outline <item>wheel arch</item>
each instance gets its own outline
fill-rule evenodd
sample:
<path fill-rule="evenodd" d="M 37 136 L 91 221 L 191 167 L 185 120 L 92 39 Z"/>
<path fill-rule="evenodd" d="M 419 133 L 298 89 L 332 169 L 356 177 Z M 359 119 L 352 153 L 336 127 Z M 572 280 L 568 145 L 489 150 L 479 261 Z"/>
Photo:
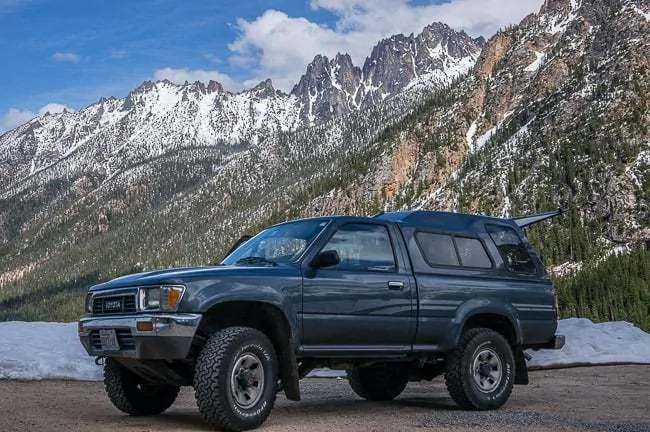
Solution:
<path fill-rule="evenodd" d="M 487 303 L 484 301 L 479 305 L 475 304 L 471 306 L 467 303 L 465 309 L 459 309 L 460 312 L 455 319 L 456 326 L 456 330 L 453 334 L 453 339 L 447 349 L 452 349 L 458 345 L 458 343 L 464 332 L 473 328 L 487 328 L 495 331 L 505 337 L 512 348 L 515 359 L 515 384 L 529 384 L 528 372 L 524 354 L 522 347 L 523 337 L 521 327 L 516 310 L 512 306 L 502 303 Z"/>
<path fill-rule="evenodd" d="M 265 334 L 273 345 L 277 355 L 280 369 L 280 377 L 286 397 L 291 400 L 300 400 L 298 381 L 298 369 L 295 351 L 295 339 L 289 319 L 279 306 L 265 301 L 249 300 L 228 300 L 213 304 L 204 312 L 193 342 L 193 348 L 197 355 L 207 339 L 216 331 L 223 328 L 238 326 L 251 327 Z"/>
<path fill-rule="evenodd" d="M 474 328 L 488 328 L 495 331 L 505 337 L 508 342 L 512 345 L 517 345 L 521 343 L 521 334 L 517 331 L 517 327 L 513 322 L 512 318 L 505 314 L 492 312 L 477 312 L 465 318 L 461 331 L 457 336 L 457 341 L 465 331 Z"/>
<path fill-rule="evenodd" d="M 465 303 L 458 308 L 456 315 L 453 321 L 454 327 L 452 334 L 452 339 L 447 341 L 448 349 L 453 349 L 458 343 L 464 332 L 469 329 L 480 327 L 489 328 L 503 335 L 512 346 L 516 346 L 521 345 L 523 338 L 521 327 L 517 313 L 514 307 L 508 304 L 491 300 L 475 299 Z"/>

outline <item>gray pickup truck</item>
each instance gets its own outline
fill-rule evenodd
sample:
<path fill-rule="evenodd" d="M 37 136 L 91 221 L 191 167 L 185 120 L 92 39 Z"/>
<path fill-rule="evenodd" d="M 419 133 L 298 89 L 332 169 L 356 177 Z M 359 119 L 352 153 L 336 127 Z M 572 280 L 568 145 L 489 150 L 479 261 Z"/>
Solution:
<path fill-rule="evenodd" d="M 172 406 L 181 386 L 193 386 L 200 415 L 215 429 L 236 431 L 252 429 L 265 422 L 280 390 L 291 400 L 300 400 L 299 380 L 316 368 L 326 367 L 346 370 L 351 388 L 367 400 L 391 400 L 401 393 L 409 381 L 430 380 L 443 374 L 451 396 L 462 409 L 488 410 L 498 408 L 508 400 L 514 384 L 528 384 L 524 348 L 561 348 L 565 337 L 556 334 L 558 314 L 556 293 L 541 261 L 524 236 L 523 227 L 561 214 L 557 211 L 510 219 L 446 212 L 411 211 L 379 214 L 373 217 L 322 217 L 298 220 L 275 225 L 240 243 L 218 266 L 164 270 L 124 276 L 89 288 L 86 315 L 79 321 L 79 338 L 89 354 L 104 362 L 105 388 L 112 403 L 120 410 L 132 415 L 155 415 Z"/>

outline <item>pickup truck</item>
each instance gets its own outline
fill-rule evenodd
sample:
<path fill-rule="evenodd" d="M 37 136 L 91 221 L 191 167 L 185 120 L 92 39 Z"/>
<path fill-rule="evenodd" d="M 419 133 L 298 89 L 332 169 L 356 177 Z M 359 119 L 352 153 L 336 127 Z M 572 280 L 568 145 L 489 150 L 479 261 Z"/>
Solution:
<path fill-rule="evenodd" d="M 200 415 L 213 429 L 236 431 L 258 428 L 269 415 L 279 391 L 291 400 L 300 400 L 299 381 L 315 368 L 328 367 L 346 371 L 352 390 L 367 400 L 394 400 L 410 381 L 431 380 L 442 374 L 452 399 L 463 409 L 488 410 L 502 406 L 510 396 L 514 384 L 529 383 L 524 350 L 541 348 L 560 349 L 565 337 L 556 334 L 558 314 L 556 291 L 540 259 L 528 242 L 522 228 L 560 214 L 559 210 L 511 219 L 456 213 L 405 210 L 368 217 L 339 216 L 308 218 L 274 225 L 241 242 L 218 266 L 172 269 L 127 275 L 89 288 L 85 316 L 78 322 L 79 339 L 89 354 L 104 364 L 105 387 L 110 400 L 119 410 L 132 415 L 156 415 L 171 407 L 181 386 L 193 386 Z"/>

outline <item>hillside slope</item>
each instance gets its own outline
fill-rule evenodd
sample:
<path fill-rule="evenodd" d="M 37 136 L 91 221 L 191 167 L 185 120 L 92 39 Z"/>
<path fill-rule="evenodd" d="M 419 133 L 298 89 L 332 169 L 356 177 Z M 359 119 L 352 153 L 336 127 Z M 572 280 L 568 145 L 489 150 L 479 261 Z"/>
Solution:
<path fill-rule="evenodd" d="M 551 264 L 597 258 L 618 245 L 638 242 L 650 238 L 650 59 L 650 23 L 647 16 L 648 5 L 643 2 L 604 0 L 582 3 L 558 0 L 546 2 L 539 13 L 525 18 L 520 25 L 500 32 L 489 40 L 471 74 L 452 88 L 431 99 L 427 105 L 392 128 L 395 132 L 385 144 L 383 155 L 371 164 L 375 167 L 363 177 L 342 189 L 315 198 L 302 214 L 340 212 L 350 202 L 379 200 L 386 209 L 409 207 L 478 212 L 504 216 L 560 207 L 570 208 L 568 217 L 531 233 L 531 237 L 539 246 Z"/>
<path fill-rule="evenodd" d="M 192 109 L 180 110 L 178 120 L 147 123 L 156 115 L 144 114 L 147 134 L 127 133 L 128 141 L 115 136 L 130 130 L 127 122 L 112 122 L 104 138 L 91 145 L 82 143 L 66 156 L 63 139 L 55 140 L 56 162 L 15 182 L 16 174 L 6 174 L 0 202 L 0 318 L 39 318 L 73 319 L 81 310 L 81 292 L 87 284 L 135 269 L 214 262 L 238 235 L 287 218 L 334 213 L 370 214 L 380 210 L 418 207 L 508 215 L 567 206 L 568 216 L 532 230 L 529 235 L 549 264 L 574 268 L 599 262 L 603 256 L 650 238 L 650 57 L 650 7 L 640 0 L 598 0 L 592 1 L 548 0 L 539 12 L 526 17 L 521 24 L 499 32 L 486 43 L 471 70 L 452 79 L 437 80 L 431 61 L 418 61 L 411 49 L 418 38 L 398 36 L 379 43 L 373 55 L 384 45 L 402 47 L 402 62 L 386 54 L 384 64 L 403 71 L 404 81 L 399 89 L 383 88 L 360 99 L 352 96 L 370 76 L 363 70 L 346 64 L 345 56 L 316 58 L 290 96 L 272 90 L 269 83 L 257 87 L 266 103 L 293 121 L 263 122 L 269 133 L 253 128 L 250 136 L 241 140 L 212 142 L 198 137 Z M 54 120 L 41 119 L 0 137 L 14 149 L 30 148 L 29 134 Z M 200 85 L 176 86 L 166 82 L 145 84 L 147 96 L 167 90 L 181 101 L 195 99 L 189 89 Z M 282 111 L 284 98 L 309 99 L 310 103 Z M 148 112 L 152 106 L 143 95 L 128 112 Z M 467 58 L 467 52 L 436 43 L 456 59 Z M 404 71 L 403 64 L 422 65 L 418 75 Z M 168 125 L 171 134 L 154 135 Z M 104 100 L 103 104 L 124 104 L 116 100 Z M 331 76 L 347 77 L 345 85 Z M 373 76 L 391 73 L 377 69 Z"/>

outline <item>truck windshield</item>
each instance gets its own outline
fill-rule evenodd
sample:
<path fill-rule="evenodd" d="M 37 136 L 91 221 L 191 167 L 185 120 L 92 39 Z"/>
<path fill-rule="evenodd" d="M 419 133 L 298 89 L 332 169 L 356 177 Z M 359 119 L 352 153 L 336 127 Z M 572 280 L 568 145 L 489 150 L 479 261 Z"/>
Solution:
<path fill-rule="evenodd" d="M 330 221 L 330 219 L 315 219 L 288 223 L 268 228 L 262 231 L 241 245 L 222 261 L 222 265 L 274 265 L 278 263 L 295 261 Z"/>

